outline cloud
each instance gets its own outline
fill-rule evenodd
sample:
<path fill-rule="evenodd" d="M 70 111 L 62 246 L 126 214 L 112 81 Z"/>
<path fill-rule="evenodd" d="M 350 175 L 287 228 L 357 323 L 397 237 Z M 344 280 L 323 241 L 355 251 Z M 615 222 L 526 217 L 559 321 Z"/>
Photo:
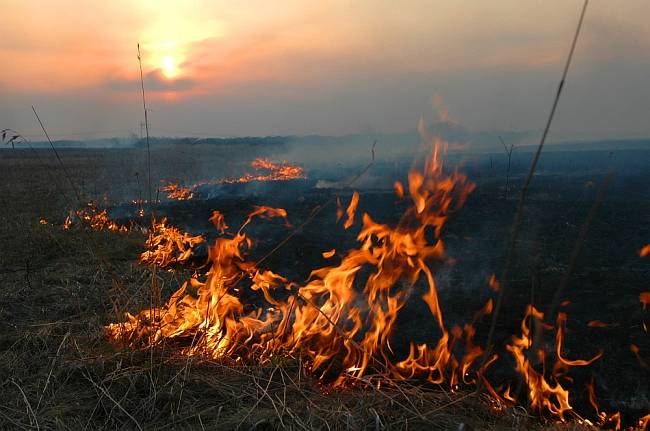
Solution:
<path fill-rule="evenodd" d="M 145 91 L 157 93 L 170 93 L 168 92 L 179 93 L 188 92 L 196 88 L 200 84 L 197 80 L 186 78 L 170 79 L 165 77 L 160 70 L 155 70 L 144 75 L 144 81 Z M 104 86 L 109 90 L 123 92 L 129 92 L 140 91 L 141 82 L 139 78 L 111 78 L 105 82 Z"/>
<path fill-rule="evenodd" d="M 197 130 L 219 135 L 280 134 L 344 134 L 370 129 L 385 132 L 412 130 L 420 117 L 437 108 L 441 119 L 457 121 L 471 130 L 538 129 L 553 96 L 579 12 L 579 4 L 562 0 L 530 3 L 517 0 L 433 2 L 426 0 L 409 0 L 400 3 L 374 0 L 316 2 L 281 0 L 271 5 L 265 0 L 234 3 L 221 0 L 190 2 L 179 0 L 137 2 L 89 0 L 83 9 L 74 0 L 20 1 L 0 0 L 6 23 L 0 30 L 0 57 L 6 59 L 0 71 L 0 118 L 32 128 L 30 103 L 49 108 L 59 130 L 73 132 L 79 128 L 79 114 L 103 131 L 103 121 L 130 130 L 141 104 L 136 42 L 141 44 L 146 93 L 151 93 L 152 123 L 173 130 Z M 582 133 L 596 136 L 647 135 L 649 63 L 645 54 L 650 47 L 650 26 L 645 25 L 648 0 L 629 0 L 624 8 L 615 2 L 593 2 L 589 8 L 552 135 Z M 166 79 L 161 70 L 167 57 L 174 59 L 176 79 Z M 444 96 L 444 108 L 433 95 Z M 135 109 L 126 116 L 125 105 Z"/>

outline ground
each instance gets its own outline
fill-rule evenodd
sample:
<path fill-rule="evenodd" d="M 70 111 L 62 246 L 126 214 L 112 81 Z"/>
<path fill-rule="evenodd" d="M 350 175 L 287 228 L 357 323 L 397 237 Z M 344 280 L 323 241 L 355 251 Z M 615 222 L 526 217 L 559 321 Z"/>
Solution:
<path fill-rule="evenodd" d="M 124 349 L 108 342 L 103 326 L 120 319 L 123 312 L 139 310 L 151 304 L 152 277 L 168 296 L 188 274 L 158 271 L 136 264 L 146 236 L 136 231 L 125 234 L 59 228 L 68 210 L 80 199 L 119 201 L 143 195 L 145 172 L 143 149 L 123 150 L 62 151 L 64 170 L 50 151 L 0 151 L 0 234 L 3 239 L 0 269 L 0 351 L 0 427 L 6 428 L 41 429 L 362 429 L 583 429 L 579 424 L 554 425 L 520 407 L 504 408 L 466 389 L 452 393 L 446 388 L 402 383 L 333 390 L 314 381 L 298 361 L 285 359 L 263 367 L 180 357 L 171 345 L 141 350 Z M 582 382 L 592 375 L 598 377 L 606 404 L 632 417 L 648 411 L 648 375 L 628 349 L 634 342 L 647 357 L 650 344 L 640 328 L 646 318 L 638 301 L 638 294 L 649 287 L 650 270 L 635 254 L 645 237 L 650 243 L 648 179 L 640 175 L 620 178 L 610 186 L 610 199 L 603 202 L 567 290 L 570 325 L 568 353 L 571 357 L 587 357 L 602 348 L 606 356 L 587 374 L 575 377 Z M 557 175 L 538 180 L 529 206 L 513 288 L 505 303 L 506 316 L 497 329 L 503 339 L 516 332 L 525 304 L 531 300 L 543 308 L 566 269 L 568 258 L 603 175 L 586 173 L 567 185 Z M 449 221 L 448 250 L 460 263 L 444 272 L 441 295 L 449 321 L 461 322 L 465 308 L 478 309 L 489 294 L 485 281 L 490 272 L 498 273 L 514 209 L 514 201 L 501 199 L 501 175 L 478 177 L 479 188 L 456 219 Z M 189 181 L 211 174 L 226 176 L 250 159 L 252 149 L 215 151 L 182 147 L 153 153 L 158 176 L 166 169 L 195 172 Z M 334 238 L 326 227 L 326 212 L 323 221 L 307 228 L 275 258 L 275 264 L 316 260 Z M 272 199 L 258 191 L 255 197 L 222 197 L 185 206 L 168 205 L 159 209 L 180 223 L 188 223 L 187 213 L 199 218 L 215 206 L 240 218 L 251 203 Z M 362 191 L 362 208 L 390 220 L 394 202 L 387 191 L 369 189 Z M 297 222 L 320 200 L 329 198 L 326 192 L 304 192 L 288 212 Z M 606 330 L 587 327 L 587 321 L 596 319 L 619 324 Z M 271 246 L 287 232 L 278 231 L 261 242 L 260 249 Z M 292 276 L 305 277 L 299 268 Z M 592 178 L 596 185 L 583 187 Z"/>

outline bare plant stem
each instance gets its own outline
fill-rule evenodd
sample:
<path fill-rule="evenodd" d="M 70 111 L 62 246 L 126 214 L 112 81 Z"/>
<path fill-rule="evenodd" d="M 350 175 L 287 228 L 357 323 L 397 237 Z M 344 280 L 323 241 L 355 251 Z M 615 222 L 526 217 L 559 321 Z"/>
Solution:
<path fill-rule="evenodd" d="M 588 4 L 589 0 L 585 0 L 581 11 L 574 36 L 561 78 L 554 99 L 540 142 L 534 157 L 523 187 L 521 191 L 514 220 L 503 271 L 501 279 L 501 287 L 495 305 L 486 344 L 486 349 L 483 358 L 483 367 L 490 357 L 493 347 L 494 335 L 505 293 L 509 285 L 508 280 L 523 217 L 523 209 L 529 187 L 531 182 L 554 117 L 570 66 L 580 32 Z M 477 386 L 477 392 L 483 388 L 480 380 Z"/>
<path fill-rule="evenodd" d="M 148 115 L 146 105 L 145 91 L 144 87 L 143 74 L 141 60 L 140 48 L 138 42 L 137 46 L 138 54 L 137 58 L 138 58 L 140 72 L 141 82 L 142 97 L 144 114 L 144 121 L 146 137 L 147 157 L 148 183 L 148 201 L 150 205 L 152 202 L 151 171 L 151 159 L 150 146 L 148 126 Z"/>
<path fill-rule="evenodd" d="M 556 313 L 565 290 L 569 282 L 574 270 L 583 245 L 585 241 L 591 225 L 597 214 L 600 205 L 604 199 L 606 191 L 614 176 L 614 174 L 610 172 L 603 181 L 593 202 L 589 212 L 582 226 L 575 243 L 565 272 L 560 282 L 545 316 L 547 321 L 554 321 Z M 534 345 L 538 345 L 541 341 L 541 334 L 542 330 L 540 329 L 535 339 Z"/>
<path fill-rule="evenodd" d="M 505 195 L 504 196 L 506 201 L 508 199 L 509 185 L 509 181 L 511 166 L 511 159 L 512 153 L 514 149 L 514 145 L 512 143 L 509 148 L 500 136 L 499 135 L 499 139 L 504 147 L 504 149 L 507 155 L 507 161 L 508 159 L 507 165 L 506 178 L 505 191 Z"/>

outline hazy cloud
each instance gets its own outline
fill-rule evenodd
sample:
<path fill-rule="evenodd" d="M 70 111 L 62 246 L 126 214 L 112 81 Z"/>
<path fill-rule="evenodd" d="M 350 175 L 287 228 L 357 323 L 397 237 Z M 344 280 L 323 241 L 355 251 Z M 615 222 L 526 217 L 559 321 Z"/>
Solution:
<path fill-rule="evenodd" d="M 195 80 L 187 78 L 169 79 L 165 77 L 160 70 L 155 70 L 144 75 L 144 83 L 146 92 L 167 92 L 180 93 L 195 88 L 199 83 Z M 141 82 L 139 78 L 114 78 L 106 81 L 105 85 L 107 89 L 114 91 L 129 92 L 140 91 L 141 87 Z"/>
<path fill-rule="evenodd" d="M 0 30 L 0 55 L 4 60 L 0 73 L 0 118 L 12 127 L 38 132 L 26 107 L 35 102 L 52 113 L 51 127 L 62 133 L 78 133 L 88 125 L 109 124 L 126 132 L 137 131 L 140 91 L 136 44 L 141 42 L 146 91 L 151 93 L 152 127 L 161 133 L 192 132 L 197 135 L 343 134 L 369 130 L 384 132 L 414 130 L 421 115 L 434 115 L 434 108 L 472 130 L 538 130 L 547 114 L 582 4 L 578 1 L 522 2 L 518 0 L 433 2 L 426 0 L 389 1 L 379 0 L 334 0 L 324 3 L 290 0 L 235 3 L 223 0 L 152 2 L 51 0 L 0 1 L 5 19 Z M 650 47 L 649 9 L 645 0 L 630 0 L 625 2 L 591 1 L 551 139 L 647 135 L 650 63 L 646 58 Z M 171 80 L 162 73 L 166 61 L 178 69 Z"/>

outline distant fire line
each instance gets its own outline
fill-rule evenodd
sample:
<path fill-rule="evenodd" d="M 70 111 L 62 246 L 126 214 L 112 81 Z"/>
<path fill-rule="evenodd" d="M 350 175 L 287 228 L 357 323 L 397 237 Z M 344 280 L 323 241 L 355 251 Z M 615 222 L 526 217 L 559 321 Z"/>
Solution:
<path fill-rule="evenodd" d="M 306 175 L 302 167 L 284 162 L 282 163 L 276 163 L 264 158 L 257 158 L 249 164 L 256 171 L 267 171 L 264 173 L 246 173 L 239 177 L 200 181 L 188 186 L 184 186 L 174 182 L 167 182 L 160 190 L 166 193 L 168 199 L 175 200 L 186 200 L 193 199 L 197 188 L 208 185 L 235 184 L 254 182 L 277 181 L 284 181 L 300 179 L 305 179 Z"/>

